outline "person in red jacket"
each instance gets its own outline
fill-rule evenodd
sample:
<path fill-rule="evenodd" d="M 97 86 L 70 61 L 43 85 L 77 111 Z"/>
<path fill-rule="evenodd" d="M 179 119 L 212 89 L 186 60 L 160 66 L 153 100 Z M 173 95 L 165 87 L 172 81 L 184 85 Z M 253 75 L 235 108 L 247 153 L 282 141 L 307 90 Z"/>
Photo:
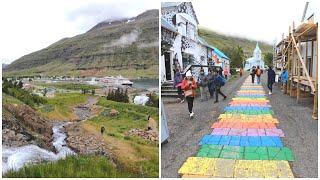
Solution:
<path fill-rule="evenodd" d="M 187 71 L 186 76 L 182 82 L 182 86 L 181 86 L 184 91 L 185 96 L 188 104 L 188 109 L 190 114 L 190 118 L 193 118 L 194 115 L 193 110 L 193 104 L 195 95 L 195 91 L 197 87 L 197 85 L 190 71 Z"/>

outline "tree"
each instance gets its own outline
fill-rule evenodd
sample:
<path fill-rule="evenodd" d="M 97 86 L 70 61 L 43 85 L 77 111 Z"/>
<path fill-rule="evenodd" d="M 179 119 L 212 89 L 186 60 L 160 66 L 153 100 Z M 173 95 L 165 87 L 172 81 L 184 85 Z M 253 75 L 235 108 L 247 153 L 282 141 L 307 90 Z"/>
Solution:
<path fill-rule="evenodd" d="M 265 64 L 269 66 L 272 66 L 273 62 L 273 54 L 269 52 L 265 54 L 264 57 Z"/>
<path fill-rule="evenodd" d="M 239 68 L 243 66 L 244 54 L 243 50 L 241 46 L 236 46 L 238 47 L 227 47 L 223 49 L 223 51 L 230 59 L 230 67 L 233 68 Z"/>

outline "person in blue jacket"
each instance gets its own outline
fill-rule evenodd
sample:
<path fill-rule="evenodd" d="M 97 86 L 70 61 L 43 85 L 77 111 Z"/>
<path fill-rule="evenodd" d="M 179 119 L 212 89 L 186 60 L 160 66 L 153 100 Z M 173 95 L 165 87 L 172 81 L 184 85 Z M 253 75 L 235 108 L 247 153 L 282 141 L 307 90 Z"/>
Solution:
<path fill-rule="evenodd" d="M 282 74 L 281 75 L 281 79 L 284 93 L 286 93 L 288 78 L 288 72 L 284 67 Z"/>
<path fill-rule="evenodd" d="M 213 74 L 214 80 L 213 82 L 215 91 L 216 99 L 214 103 L 217 103 L 218 101 L 218 94 L 222 95 L 226 100 L 227 96 L 221 92 L 221 87 L 224 86 L 225 82 L 224 78 L 222 76 L 221 77 L 217 71 L 214 71 Z"/>
<path fill-rule="evenodd" d="M 275 75 L 276 77 L 275 72 L 274 70 L 273 70 L 271 66 L 270 65 L 267 73 L 268 77 L 267 85 L 269 90 L 269 95 L 273 94 L 272 93 L 272 86 L 275 81 Z"/>

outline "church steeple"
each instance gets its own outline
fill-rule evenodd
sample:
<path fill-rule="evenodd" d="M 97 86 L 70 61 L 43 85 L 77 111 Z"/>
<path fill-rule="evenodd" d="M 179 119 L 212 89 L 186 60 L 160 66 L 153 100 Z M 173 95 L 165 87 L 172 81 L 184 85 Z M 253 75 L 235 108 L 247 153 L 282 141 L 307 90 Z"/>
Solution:
<path fill-rule="evenodd" d="M 253 57 L 256 59 L 259 59 L 260 61 L 261 57 L 261 50 L 260 50 L 258 42 L 257 41 L 255 49 L 253 53 Z"/>

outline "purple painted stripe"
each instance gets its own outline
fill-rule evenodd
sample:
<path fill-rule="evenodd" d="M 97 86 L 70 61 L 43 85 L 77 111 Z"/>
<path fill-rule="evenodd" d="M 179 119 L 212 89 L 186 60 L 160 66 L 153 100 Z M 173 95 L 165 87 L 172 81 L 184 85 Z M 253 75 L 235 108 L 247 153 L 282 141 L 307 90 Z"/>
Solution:
<path fill-rule="evenodd" d="M 212 131 L 211 135 L 215 135 L 234 136 L 273 136 L 284 137 L 284 132 L 280 129 L 275 128 L 269 129 L 257 129 L 253 128 L 247 129 L 229 128 L 214 128 Z"/>

